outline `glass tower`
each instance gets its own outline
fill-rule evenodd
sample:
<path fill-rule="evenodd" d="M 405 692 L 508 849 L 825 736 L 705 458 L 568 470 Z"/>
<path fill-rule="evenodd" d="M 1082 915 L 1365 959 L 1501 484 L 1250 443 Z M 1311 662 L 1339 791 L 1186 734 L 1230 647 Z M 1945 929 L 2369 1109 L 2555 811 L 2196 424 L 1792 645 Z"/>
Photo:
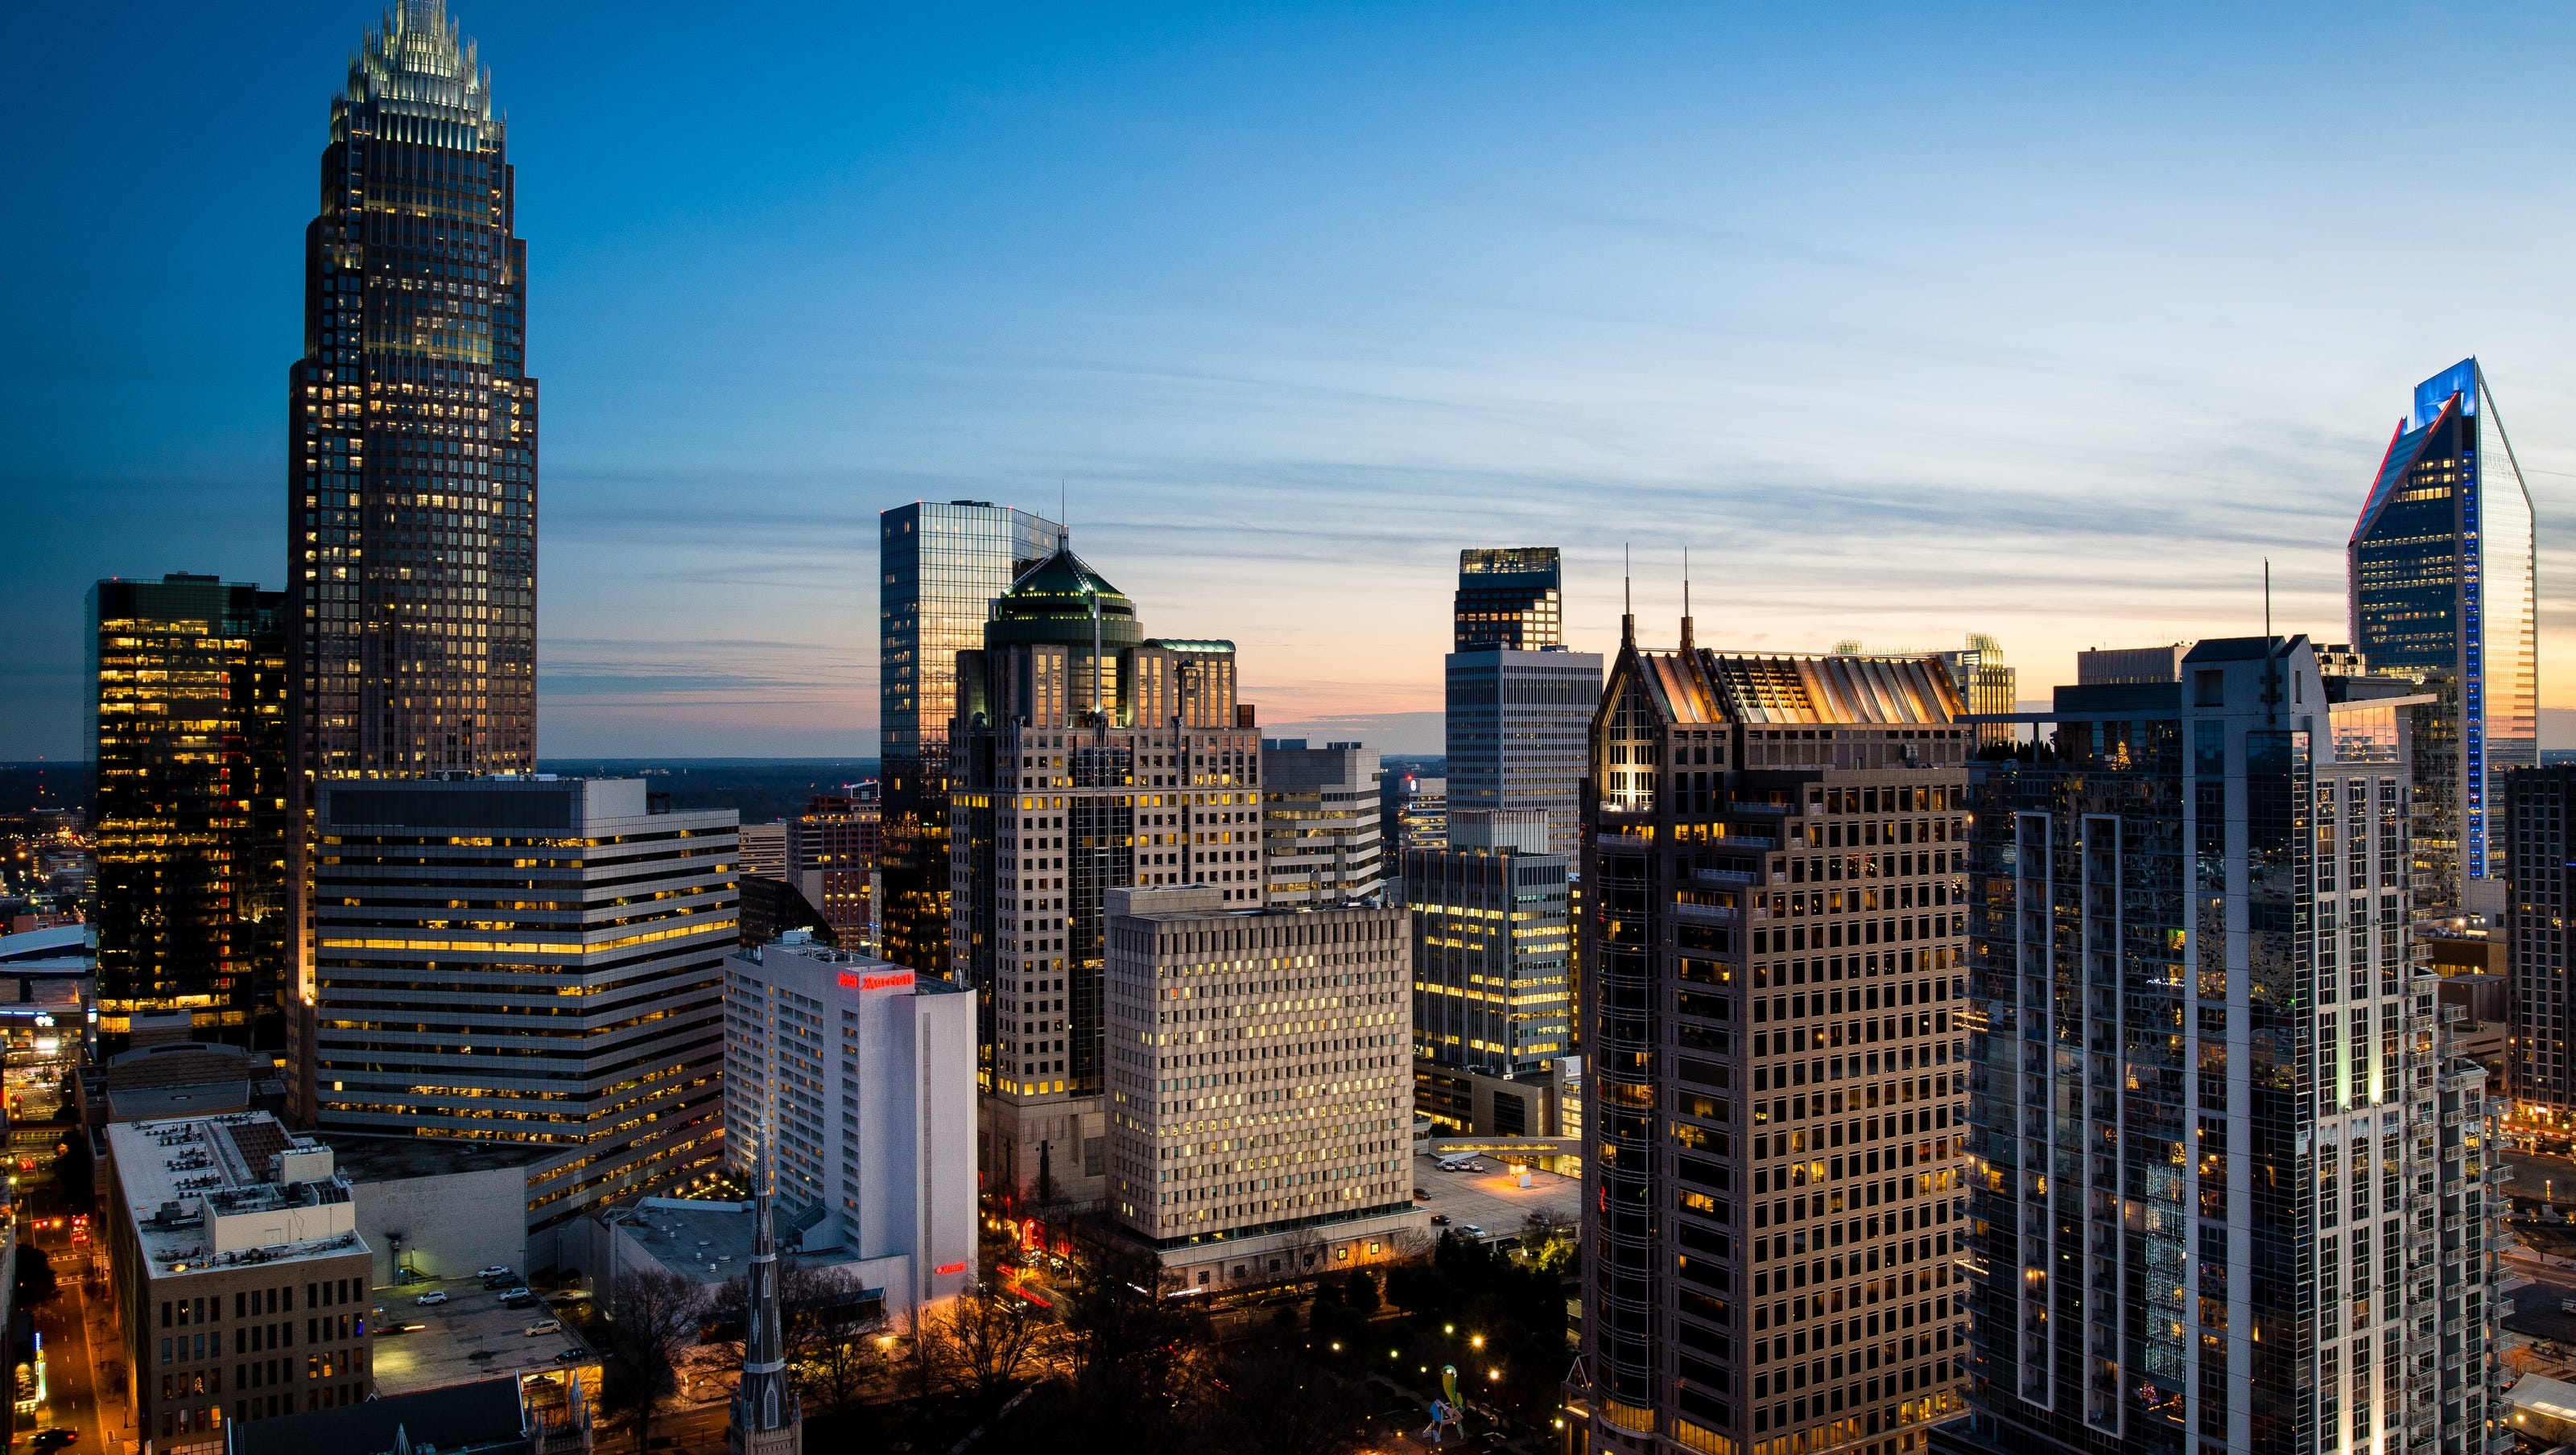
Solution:
<path fill-rule="evenodd" d="M 2507 864 L 2504 836 L 2489 833 L 2490 808 L 2501 803 L 2503 773 L 2538 763 L 2536 605 L 2533 508 L 2479 363 L 2471 357 L 2416 386 L 2412 412 L 2398 425 L 2347 547 L 2352 639 L 2373 670 L 2417 677 L 2438 699 L 2418 725 L 2414 830 L 2420 911 L 2437 918 L 2501 910 Z"/>
<path fill-rule="evenodd" d="M 1461 551 L 1459 583 L 1454 602 L 1454 649 L 1462 651 L 1486 645 L 1528 650 L 1561 643 L 1561 571 L 1559 550 L 1552 547 L 1472 548 Z"/>
<path fill-rule="evenodd" d="M 333 98 L 317 215 L 307 228 L 304 351 L 289 369 L 289 754 L 299 828 L 290 837 L 297 991 L 309 1003 L 310 913 L 305 845 L 317 779 L 527 771 L 534 767 L 536 381 L 524 373 L 526 249 L 513 232 L 514 178 L 484 72 L 437 0 L 405 0 L 353 55 L 344 93 Z"/>
<path fill-rule="evenodd" d="M 918 502 L 880 513 L 880 746 L 883 803 L 881 939 L 884 958 L 928 973 L 946 975 L 950 965 L 947 729 L 955 708 L 957 652 L 980 649 L 991 602 L 1008 591 L 1017 577 L 1055 551 L 1062 528 L 1032 513 L 979 501 Z"/>
<path fill-rule="evenodd" d="M 158 581 L 99 580 L 89 591 L 90 756 L 98 772 L 96 911 L 101 1029 L 109 1050 L 121 1049 L 133 1013 L 188 1010 L 202 1038 L 270 1048 L 282 1045 L 285 850 L 283 594 L 211 577 L 173 574 Z"/>

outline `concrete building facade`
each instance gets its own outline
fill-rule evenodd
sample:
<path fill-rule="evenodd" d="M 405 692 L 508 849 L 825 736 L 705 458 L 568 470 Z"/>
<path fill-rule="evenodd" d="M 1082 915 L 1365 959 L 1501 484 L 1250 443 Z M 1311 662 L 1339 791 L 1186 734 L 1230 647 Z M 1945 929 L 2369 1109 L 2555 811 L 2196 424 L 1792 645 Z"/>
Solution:
<path fill-rule="evenodd" d="M 1264 739 L 1261 747 L 1262 837 L 1268 903 L 1330 905 L 1365 899 L 1380 893 L 1389 872 L 1380 826 L 1381 772 L 1378 755 L 1356 742 L 1338 742 L 1311 749 L 1303 739 Z"/>

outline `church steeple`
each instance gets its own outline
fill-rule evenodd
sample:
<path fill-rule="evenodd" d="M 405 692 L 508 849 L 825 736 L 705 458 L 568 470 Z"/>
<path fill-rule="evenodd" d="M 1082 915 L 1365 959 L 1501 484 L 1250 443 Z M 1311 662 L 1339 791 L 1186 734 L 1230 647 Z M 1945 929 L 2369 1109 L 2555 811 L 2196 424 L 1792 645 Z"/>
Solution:
<path fill-rule="evenodd" d="M 801 1403 L 786 1374 L 781 1326 L 777 1256 L 772 1219 L 769 1159 L 764 1137 L 762 1165 L 756 1173 L 754 1198 L 755 1248 L 746 1272 L 746 1335 L 743 1367 L 732 1404 L 727 1441 L 732 1455 L 801 1455 Z"/>

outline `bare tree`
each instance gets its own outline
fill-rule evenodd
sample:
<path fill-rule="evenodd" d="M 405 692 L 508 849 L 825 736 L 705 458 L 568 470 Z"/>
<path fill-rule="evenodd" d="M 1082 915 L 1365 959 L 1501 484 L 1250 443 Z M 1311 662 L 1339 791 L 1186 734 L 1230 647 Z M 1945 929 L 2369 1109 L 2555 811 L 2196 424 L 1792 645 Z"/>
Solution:
<path fill-rule="evenodd" d="M 1367 1406 L 1360 1393 L 1332 1374 L 1275 1349 L 1243 1349 L 1222 1363 L 1201 1423 L 1210 1440 L 1239 1455 L 1343 1455 L 1367 1442 Z"/>
<path fill-rule="evenodd" d="M 1024 1367 L 1045 1324 L 1027 1301 L 996 1282 L 980 1282 L 950 1301 L 937 1326 L 936 1338 L 943 1343 L 961 1382 L 968 1386 L 979 1408 L 988 1413 L 997 1407 L 1003 1392 Z"/>
<path fill-rule="evenodd" d="M 917 1403 L 926 1406 L 948 1381 L 949 1371 L 945 1342 L 937 1327 L 938 1320 L 919 1305 L 906 1308 L 901 1320 L 904 1341 L 909 1355 L 904 1368 L 904 1376 Z"/>
<path fill-rule="evenodd" d="M 619 1278 L 604 1326 L 602 1403 L 608 1413 L 632 1423 L 637 1451 L 647 1449 L 650 1425 L 657 1411 L 677 1392 L 677 1367 L 681 1354 L 694 1344 L 710 1303 L 706 1290 L 694 1281 L 659 1268 L 637 1269 Z"/>
<path fill-rule="evenodd" d="M 1205 1388 L 1206 1351 L 1211 1346 L 1205 1315 L 1194 1301 L 1161 1297 L 1158 1262 L 1151 1256 L 1095 1248 L 1085 1280 L 1067 1313 L 1079 1432 L 1090 1448 L 1134 1455 L 1198 1448 L 1201 1443 L 1192 1433 L 1192 1402 Z"/>

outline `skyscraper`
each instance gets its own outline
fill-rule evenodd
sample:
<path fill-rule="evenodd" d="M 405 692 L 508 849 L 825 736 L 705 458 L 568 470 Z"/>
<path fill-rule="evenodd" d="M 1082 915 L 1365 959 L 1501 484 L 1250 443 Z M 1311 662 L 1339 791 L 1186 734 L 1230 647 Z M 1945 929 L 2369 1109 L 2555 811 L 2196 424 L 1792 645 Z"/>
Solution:
<path fill-rule="evenodd" d="M 875 784 L 846 785 L 868 791 L 861 793 L 816 794 L 797 818 L 786 825 L 785 879 L 821 911 L 839 947 L 854 951 L 877 944 L 876 897 L 881 841 L 881 803 L 874 795 Z"/>
<path fill-rule="evenodd" d="M 2415 676 L 2438 700 L 2417 722 L 2413 842 L 2420 884 L 2416 912 L 2435 920 L 2502 911 L 2508 855 L 2503 836 L 2489 833 L 2490 811 L 2501 807 L 2504 772 L 2538 763 L 2536 586 L 2533 506 L 2481 367 L 2470 357 L 2416 386 L 2411 413 L 2399 421 L 2347 546 L 2352 641 L 2372 670 Z"/>
<path fill-rule="evenodd" d="M 1599 696 L 1602 662 L 1597 654 L 1568 652 L 1560 636 L 1558 552 L 1553 548 L 1463 550 L 1455 606 L 1454 650 L 1445 663 L 1448 806 L 1453 810 L 1545 809 L 1550 819 L 1549 851 L 1572 858 L 1580 836 L 1577 787 L 1583 776 L 1586 736 Z"/>
<path fill-rule="evenodd" d="M 992 606 L 979 649 L 957 654 L 950 800 L 951 954 L 956 976 L 978 989 L 984 1051 L 983 1176 L 988 1192 L 1044 1203 L 1097 1203 L 1102 1193 L 1105 1151 L 1103 983 L 1108 892 L 1139 885 L 1208 885 L 1220 904 L 1248 909 L 1265 903 L 1259 739 L 1237 695 L 1235 649 L 1225 640 L 1146 639 L 1132 602 L 1065 546 L 1025 574 Z"/>
<path fill-rule="evenodd" d="M 2333 675 L 2304 637 L 2202 640 L 2180 658 L 2177 681 L 2128 680 L 2060 688 L 2032 743 L 1978 765 L 1969 886 L 1972 966 L 1967 1042 L 1972 1419 L 1943 1428 L 1935 1447 L 2032 1455 L 2225 1455 L 2225 1451 L 2477 1455 L 2510 1445 L 2493 1392 L 2495 1157 L 2482 1069 L 2457 1053 L 2428 977 L 2407 962 L 2407 723 L 2424 696 L 2388 679 Z"/>
<path fill-rule="evenodd" d="M 980 648 L 992 601 L 1059 545 L 1061 527 L 1035 514 L 979 501 L 918 502 L 880 513 L 880 751 L 883 788 L 881 946 L 886 958 L 936 976 L 949 974 L 948 726 L 955 709 L 957 652 Z"/>
<path fill-rule="evenodd" d="M 2510 1089 L 2515 1115 L 2527 1129 L 2557 1144 L 2576 1131 L 2576 1044 L 2571 1044 L 2571 1020 L 2576 1020 L 2576 977 L 2571 977 L 2567 922 L 2576 905 L 2576 765 L 2560 763 L 2506 774 L 2502 824 L 2514 851 L 2509 863 L 2510 901 L 2504 919 L 2512 1023 Z"/>
<path fill-rule="evenodd" d="M 305 234 L 305 343 L 289 374 L 289 748 L 294 817 L 289 838 L 293 988 L 300 1006 L 311 994 L 309 844 L 314 785 L 324 779 L 533 769 L 538 385 L 525 371 L 526 250 L 514 231 L 515 179 L 487 77 L 437 0 L 403 0 L 352 56 L 345 91 L 332 101 L 318 212 Z"/>
<path fill-rule="evenodd" d="M 1572 928 L 1567 860 L 1547 851 L 1547 821 L 1543 810 L 1466 811 L 1450 818 L 1447 844 L 1407 850 L 1402 868 L 1403 896 L 1414 922 L 1412 984 L 1416 1101 L 1420 1114 L 1450 1131 L 1488 1135 L 1557 1136 L 1559 1128 L 1545 1116 L 1528 1116 L 1526 1106 L 1551 1102 L 1557 1061 L 1573 1054 Z M 1504 1082 L 1520 1083 L 1517 1094 L 1496 1095 Z"/>
<path fill-rule="evenodd" d="M 1353 741 L 1310 748 L 1303 739 L 1263 740 L 1260 765 L 1264 818 L 1263 841 L 1270 903 L 1335 905 L 1377 895 L 1388 875 L 1380 819 L 1380 755 Z"/>
<path fill-rule="evenodd" d="M 156 581 L 102 580 L 89 590 L 90 754 L 98 780 L 96 909 L 100 1032 L 108 1051 L 121 1050 L 130 1017 L 137 1012 L 187 1010 L 201 1037 L 272 1049 L 282 1046 L 285 991 L 285 656 L 282 594 L 211 577 L 173 574 Z"/>
<path fill-rule="evenodd" d="M 1934 658 L 1737 656 L 1696 648 L 1685 617 L 1680 653 L 1641 651 L 1629 631 L 1606 684 L 1585 791 L 1585 884 L 1599 909 L 1584 917 L 1587 1236 L 1582 1401 L 1595 1452 L 1896 1452 L 1921 1449 L 1925 1429 L 1960 1408 L 1954 1359 L 1960 1217 L 1967 759 L 1973 745 L 1948 674 Z"/>
<path fill-rule="evenodd" d="M 2009 715 L 2016 710 L 2016 671 L 2005 662 L 1998 640 L 1985 633 L 1970 633 L 1962 650 L 1940 653 L 1966 708 L 1974 715 Z M 2012 725 L 1992 722 L 1978 727 L 1979 747 L 2008 746 L 2012 740 Z"/>

